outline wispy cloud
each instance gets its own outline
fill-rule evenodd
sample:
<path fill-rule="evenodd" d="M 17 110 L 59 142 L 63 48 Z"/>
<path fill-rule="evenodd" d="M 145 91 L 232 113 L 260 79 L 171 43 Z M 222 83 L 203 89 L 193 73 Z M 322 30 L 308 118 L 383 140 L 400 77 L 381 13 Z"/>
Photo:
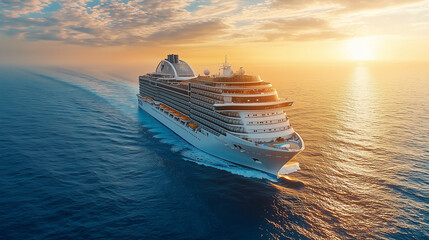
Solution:
<path fill-rule="evenodd" d="M 194 22 L 182 24 L 173 25 L 167 28 L 162 31 L 157 32 L 144 39 L 148 40 L 161 43 L 169 43 L 176 44 L 193 43 L 197 42 L 201 43 L 208 42 L 218 39 L 218 37 L 224 35 L 229 27 L 219 19 L 203 22 Z"/>
<path fill-rule="evenodd" d="M 175 0 L 169 1 L 147 0 L 123 0 L 119 1 L 109 0 L 31 0 L 27 1 L 11 0 L 5 0 L 0 3 L 0 32 L 13 37 L 32 41 L 41 40 L 57 41 L 71 44 L 104 46 L 109 45 L 135 45 L 161 43 L 169 45 L 191 43 L 209 44 L 218 42 L 227 43 L 262 41 L 307 41 L 337 39 L 353 36 L 353 30 L 344 28 L 345 23 L 350 24 L 349 15 L 359 12 L 379 10 L 418 2 L 420 0 L 388 0 L 374 1 L 366 0 L 360 1 L 332 0 L 323 2 L 316 0 L 305 1 L 291 0 L 277 0 L 254 3 L 236 0 L 229 0 L 225 1 L 215 0 L 202 2 L 193 0 Z"/>
<path fill-rule="evenodd" d="M 342 13 L 347 12 L 356 12 L 365 10 L 369 10 L 382 9 L 397 6 L 404 5 L 412 3 L 420 2 L 423 0 L 380 0 L 376 1 L 372 0 L 330 0 L 326 1 L 312 0 L 303 1 L 297 0 L 274 0 L 272 5 L 273 7 L 288 8 L 300 9 L 315 6 L 324 6 L 328 5 L 337 7 L 338 11 Z"/>
<path fill-rule="evenodd" d="M 314 18 L 297 18 L 295 19 L 281 19 L 269 21 L 261 25 L 260 29 L 264 30 L 264 35 L 266 39 L 271 41 L 276 40 L 282 40 L 307 41 L 316 40 L 337 39 L 344 38 L 348 36 L 344 31 L 340 31 L 333 28 L 327 20 Z"/>

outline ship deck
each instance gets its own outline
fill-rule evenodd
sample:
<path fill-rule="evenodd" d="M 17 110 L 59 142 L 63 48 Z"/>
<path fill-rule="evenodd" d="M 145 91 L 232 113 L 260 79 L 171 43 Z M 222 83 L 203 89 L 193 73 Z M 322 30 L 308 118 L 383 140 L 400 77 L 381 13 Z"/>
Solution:
<path fill-rule="evenodd" d="M 268 142 L 259 142 L 255 141 L 254 144 L 257 146 L 263 146 L 265 147 L 279 149 L 289 151 L 298 151 L 302 149 L 303 145 L 299 137 L 292 137 L 292 138 L 281 140 L 276 140 Z M 244 140 L 248 141 L 253 142 L 253 141 L 247 138 L 241 138 Z"/>
<path fill-rule="evenodd" d="M 301 148 L 297 141 L 291 140 L 287 140 L 283 142 L 271 142 L 263 144 L 265 146 L 273 148 L 277 148 L 286 150 L 300 150 Z"/>

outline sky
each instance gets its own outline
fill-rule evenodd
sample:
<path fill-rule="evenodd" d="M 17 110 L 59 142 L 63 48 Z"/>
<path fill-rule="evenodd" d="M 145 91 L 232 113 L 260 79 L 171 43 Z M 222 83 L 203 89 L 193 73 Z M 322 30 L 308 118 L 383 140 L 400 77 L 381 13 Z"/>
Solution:
<path fill-rule="evenodd" d="M 0 64 L 81 65 L 91 66 L 136 65 L 153 66 L 168 53 L 176 53 L 198 65 L 221 63 L 226 54 L 231 61 L 247 64 L 287 62 L 374 61 L 393 61 L 424 62 L 429 61 L 429 1 L 411 0 L 362 0 L 358 1 L 340 0 L 321 1 L 315 0 L 269 0 L 263 1 L 223 0 L 174 0 L 170 1 L 142 0 L 125 0 L 121 1 L 99 0 L 1 0 L 0 5 Z"/>

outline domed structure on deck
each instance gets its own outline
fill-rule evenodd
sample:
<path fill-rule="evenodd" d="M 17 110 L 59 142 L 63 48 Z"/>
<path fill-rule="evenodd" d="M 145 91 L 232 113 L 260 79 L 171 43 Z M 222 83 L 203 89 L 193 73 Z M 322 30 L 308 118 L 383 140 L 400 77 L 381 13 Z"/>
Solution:
<path fill-rule="evenodd" d="M 196 77 L 196 76 L 192 68 L 184 61 L 179 59 L 178 55 L 174 54 L 167 55 L 167 59 L 161 60 L 156 69 L 156 73 L 160 74 L 173 76 L 177 80 L 186 80 L 191 79 Z"/>

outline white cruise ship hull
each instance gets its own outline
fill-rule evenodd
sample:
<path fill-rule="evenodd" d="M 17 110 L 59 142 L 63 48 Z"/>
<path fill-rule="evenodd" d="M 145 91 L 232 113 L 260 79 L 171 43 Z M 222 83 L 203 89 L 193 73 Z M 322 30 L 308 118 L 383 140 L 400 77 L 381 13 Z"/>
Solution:
<path fill-rule="evenodd" d="M 152 104 L 143 100 L 139 96 L 139 107 L 145 111 L 160 122 L 186 141 L 195 147 L 211 155 L 239 165 L 258 170 L 277 176 L 282 167 L 302 150 L 296 151 L 289 151 L 272 148 L 259 145 L 258 147 L 253 143 L 242 139 L 230 134 L 222 135 L 217 136 L 209 132 L 202 130 L 201 131 L 195 130 L 183 124 L 168 114 L 158 109 Z"/>

